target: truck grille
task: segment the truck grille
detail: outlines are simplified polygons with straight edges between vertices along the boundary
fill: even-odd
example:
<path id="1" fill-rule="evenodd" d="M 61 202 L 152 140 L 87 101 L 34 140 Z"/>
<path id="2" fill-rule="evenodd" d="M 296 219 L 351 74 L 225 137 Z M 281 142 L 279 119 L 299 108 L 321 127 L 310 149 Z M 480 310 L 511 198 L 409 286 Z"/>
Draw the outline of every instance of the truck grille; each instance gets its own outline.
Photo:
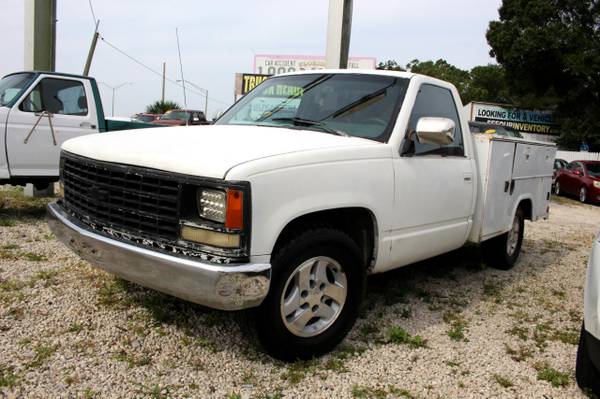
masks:
<path id="1" fill-rule="evenodd" d="M 179 182 L 152 170 L 98 161 L 63 153 L 61 174 L 64 187 L 64 208 L 72 213 L 74 217 L 93 228 L 106 233 L 129 234 L 139 237 L 153 239 L 176 240 L 178 235 L 180 201 L 182 188 Z"/>

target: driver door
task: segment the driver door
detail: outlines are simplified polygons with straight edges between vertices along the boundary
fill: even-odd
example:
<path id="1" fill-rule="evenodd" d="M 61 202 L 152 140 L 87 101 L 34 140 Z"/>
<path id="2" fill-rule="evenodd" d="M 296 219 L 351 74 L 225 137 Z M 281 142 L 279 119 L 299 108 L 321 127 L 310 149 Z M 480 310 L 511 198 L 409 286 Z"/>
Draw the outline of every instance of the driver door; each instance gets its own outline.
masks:
<path id="1" fill-rule="evenodd" d="M 449 89 L 431 84 L 421 84 L 409 121 L 407 135 L 400 150 L 400 156 L 394 159 L 395 185 L 395 199 L 392 236 L 391 267 L 401 266 L 438 255 L 460 247 L 464 244 L 472 221 L 471 216 L 474 207 L 475 189 L 474 160 L 465 153 L 464 136 L 471 133 L 463 130 L 459 116 L 457 103 Z M 454 139 L 451 144 L 443 146 L 419 143 L 415 133 L 417 122 L 421 117 L 442 117 L 450 119 L 455 122 Z"/>
<path id="2" fill-rule="evenodd" d="M 7 121 L 6 142 L 8 161 L 11 176 L 58 176 L 60 149 L 62 143 L 70 138 L 98 132 L 97 118 L 93 97 L 90 80 L 42 75 L 29 91 L 12 107 Z"/>

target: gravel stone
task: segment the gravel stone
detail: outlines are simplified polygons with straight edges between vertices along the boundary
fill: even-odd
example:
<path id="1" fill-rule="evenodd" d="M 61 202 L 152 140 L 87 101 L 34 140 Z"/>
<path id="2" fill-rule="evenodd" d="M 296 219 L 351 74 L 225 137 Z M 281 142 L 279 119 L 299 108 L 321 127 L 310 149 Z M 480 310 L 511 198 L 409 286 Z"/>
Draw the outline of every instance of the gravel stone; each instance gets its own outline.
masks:
<path id="1" fill-rule="evenodd" d="M 576 345 L 583 312 L 582 298 L 586 266 L 592 242 L 600 224 L 600 207 L 582 204 L 561 197 L 552 202 L 550 220 L 527 224 L 522 256 L 512 271 L 500 271 L 484 266 L 478 246 L 468 246 L 458 251 L 369 279 L 369 290 L 361 317 L 345 341 L 332 353 L 314 361 L 287 364 L 274 360 L 262 352 L 252 330 L 252 312 L 227 313 L 208 309 L 125 282 L 92 268 L 52 237 L 43 217 L 14 217 L 14 225 L 0 226 L 0 384 L 0 398 L 60 398 L 83 397 L 108 398 L 156 397 L 183 398 L 263 398 L 281 393 L 285 398 L 403 397 L 494 398 L 584 398 L 574 379 Z M 553 387 L 549 382 L 538 379 L 538 368 L 544 365 L 569 374 L 570 379 L 564 387 Z M 388 330 L 393 325 L 425 340 L 425 348 L 390 341 Z M 43 256 L 37 260 L 27 253 Z"/>

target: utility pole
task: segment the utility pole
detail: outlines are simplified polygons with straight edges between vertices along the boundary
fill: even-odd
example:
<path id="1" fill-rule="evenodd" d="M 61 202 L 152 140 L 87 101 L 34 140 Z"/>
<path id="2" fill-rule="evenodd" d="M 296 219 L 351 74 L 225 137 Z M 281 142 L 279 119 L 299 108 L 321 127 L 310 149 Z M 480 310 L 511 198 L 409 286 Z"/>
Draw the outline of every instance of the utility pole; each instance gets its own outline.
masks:
<path id="1" fill-rule="evenodd" d="M 24 67 L 28 70 L 55 71 L 56 24 L 56 0 L 25 0 L 24 28 Z"/>
<path id="2" fill-rule="evenodd" d="M 115 102 L 115 92 L 120 88 L 126 85 L 129 85 L 133 83 L 131 82 L 125 82 L 115 87 L 111 86 L 104 82 L 98 82 L 101 84 L 112 90 L 112 97 L 111 104 L 112 102 L 111 111 L 111 116 L 114 116 Z"/>
<path id="3" fill-rule="evenodd" d="M 56 4 L 57 0 L 24 0 L 24 70 L 50 71 L 55 71 L 56 47 Z M 51 196 L 54 192 L 54 186 L 51 182 L 46 188 L 37 187 L 28 182 L 24 191 L 25 196 L 32 197 Z M 7 41 L 11 38 L 5 38 Z"/>
<path id="4" fill-rule="evenodd" d="M 327 68 L 337 68 L 346 69 L 348 66 L 348 58 L 351 30 L 353 0 L 329 0 L 328 26 L 326 48 L 326 64 Z"/>
<path id="5" fill-rule="evenodd" d="M 165 99 L 165 89 L 166 71 L 166 62 L 163 62 L 162 82 L 162 89 L 161 102 L 164 103 Z"/>
<path id="6" fill-rule="evenodd" d="M 176 81 L 179 82 L 186 83 L 202 92 L 205 96 L 204 112 L 206 118 L 207 117 L 207 113 L 208 95 L 208 90 L 197 85 L 187 80 L 184 80 L 186 81 L 180 79 Z"/>
<path id="7" fill-rule="evenodd" d="M 95 30 L 90 47 L 84 68 L 83 74 L 84 76 L 88 76 L 89 75 L 89 71 L 91 67 L 91 64 L 99 36 L 100 36 L 98 29 L 100 21 L 101 20 L 97 20 L 96 23 Z"/>

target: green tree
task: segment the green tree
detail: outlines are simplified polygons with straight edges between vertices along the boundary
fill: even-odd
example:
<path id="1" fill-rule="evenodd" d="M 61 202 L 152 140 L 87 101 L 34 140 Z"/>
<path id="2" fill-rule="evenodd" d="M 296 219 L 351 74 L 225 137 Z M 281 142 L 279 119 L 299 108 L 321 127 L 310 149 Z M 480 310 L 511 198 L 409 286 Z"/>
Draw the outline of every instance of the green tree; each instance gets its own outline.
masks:
<path id="1" fill-rule="evenodd" d="M 510 104 L 514 101 L 508 89 L 506 82 L 506 75 L 503 67 L 496 64 L 491 64 L 484 66 L 477 66 L 471 69 L 469 73 L 470 77 L 470 82 L 466 92 L 465 97 L 475 101 L 491 102 L 496 103 Z"/>
<path id="2" fill-rule="evenodd" d="M 437 61 L 426 61 L 422 62 L 416 59 L 406 65 L 407 69 L 411 72 L 425 75 L 447 81 L 455 85 L 459 92 L 462 100 L 465 104 L 471 101 L 468 90 L 470 83 L 470 77 L 469 72 L 461 69 L 453 65 L 442 59 L 438 59 Z"/>
<path id="3" fill-rule="evenodd" d="M 560 145 L 576 149 L 582 141 L 586 141 L 596 150 L 600 150 L 600 4 L 597 0 L 503 0 L 499 13 L 499 21 L 492 21 L 487 32 L 488 42 L 492 48 L 491 53 L 504 68 L 509 88 L 520 100 L 522 106 L 554 109 L 561 125 Z"/>
<path id="4" fill-rule="evenodd" d="M 377 69 L 382 70 L 405 71 L 405 69 L 396 62 L 398 61 L 392 60 L 387 60 L 387 61 L 379 63 Z"/>
<path id="5" fill-rule="evenodd" d="M 167 100 L 168 101 L 161 101 L 159 100 L 151 104 L 146 107 L 146 112 L 148 113 L 159 114 L 164 114 L 166 111 L 174 109 L 181 109 L 181 107 L 175 102 Z"/>
<path id="6" fill-rule="evenodd" d="M 414 60 L 406 65 L 406 69 L 400 66 L 397 61 L 391 60 L 379 63 L 378 69 L 393 70 L 401 71 L 408 70 L 411 72 L 422 74 L 448 81 L 455 85 L 459 93 L 464 104 L 474 101 L 479 101 L 503 103 L 510 103 L 510 96 L 506 84 L 506 78 L 503 66 L 497 65 L 477 66 L 469 71 L 463 70 L 453 65 L 442 59 L 435 61 L 424 61 Z"/>

